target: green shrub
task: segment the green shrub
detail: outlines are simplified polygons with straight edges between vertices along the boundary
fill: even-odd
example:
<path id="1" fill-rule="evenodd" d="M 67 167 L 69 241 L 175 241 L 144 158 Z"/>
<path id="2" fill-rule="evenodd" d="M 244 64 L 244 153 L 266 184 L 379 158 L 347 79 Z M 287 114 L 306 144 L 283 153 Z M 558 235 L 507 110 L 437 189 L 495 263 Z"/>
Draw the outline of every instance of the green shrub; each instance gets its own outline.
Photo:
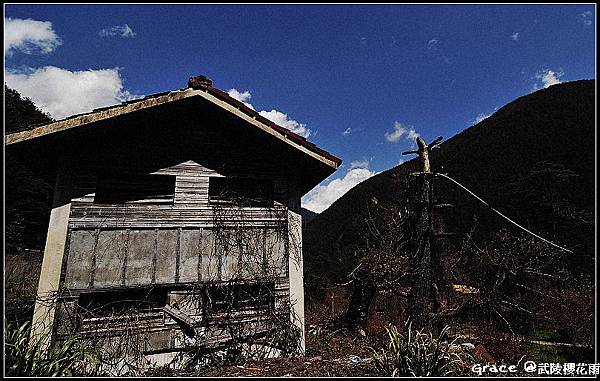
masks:
<path id="1" fill-rule="evenodd" d="M 374 352 L 373 356 L 375 369 L 377 373 L 383 376 L 410 376 L 414 377 L 427 376 L 447 376 L 461 374 L 464 368 L 459 354 L 450 352 L 450 347 L 454 345 L 454 341 L 449 343 L 441 341 L 449 328 L 444 328 L 438 338 L 434 338 L 432 334 L 426 333 L 422 330 L 414 330 L 411 323 L 408 323 L 405 335 L 400 334 L 395 326 L 387 327 L 388 341 L 388 347 Z"/>
<path id="2" fill-rule="evenodd" d="M 43 347 L 44 337 L 31 338 L 34 341 L 30 343 L 30 325 L 28 321 L 17 328 L 8 324 L 5 319 L 5 367 L 7 376 L 58 376 L 91 375 L 95 373 L 95 360 L 87 348 L 83 347 L 74 335 L 63 341 L 55 341 L 45 351 Z"/>

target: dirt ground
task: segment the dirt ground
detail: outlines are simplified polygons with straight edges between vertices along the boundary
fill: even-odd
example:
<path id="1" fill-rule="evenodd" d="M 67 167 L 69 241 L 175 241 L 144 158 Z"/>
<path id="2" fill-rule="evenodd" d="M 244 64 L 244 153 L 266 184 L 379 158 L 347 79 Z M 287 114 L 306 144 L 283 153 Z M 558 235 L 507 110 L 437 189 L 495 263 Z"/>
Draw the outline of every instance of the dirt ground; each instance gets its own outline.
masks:
<path id="1" fill-rule="evenodd" d="M 404 301 L 393 298 L 384 298 L 376 302 L 365 332 L 350 332 L 338 324 L 347 306 L 348 296 L 345 289 L 333 289 L 318 300 L 308 298 L 306 305 L 306 356 L 262 360 L 197 370 L 179 371 L 168 369 L 155 369 L 151 375 L 156 376 L 187 376 L 232 377 L 248 376 L 261 377 L 319 377 L 378 376 L 373 363 L 373 348 L 383 348 L 386 344 L 386 328 L 390 323 L 401 327 L 404 317 Z M 509 334 L 499 332 L 495 327 L 480 322 L 476 327 L 469 324 L 452 326 L 449 336 L 461 338 L 457 343 L 470 343 L 477 347 L 475 353 L 482 350 L 483 354 L 477 355 L 478 362 L 494 362 L 508 364 L 515 364 L 528 359 L 542 360 L 541 353 L 546 361 L 568 360 L 561 357 L 562 353 L 549 353 L 547 346 L 536 350 L 528 342 L 517 339 Z M 579 354 L 575 358 L 582 358 Z"/>

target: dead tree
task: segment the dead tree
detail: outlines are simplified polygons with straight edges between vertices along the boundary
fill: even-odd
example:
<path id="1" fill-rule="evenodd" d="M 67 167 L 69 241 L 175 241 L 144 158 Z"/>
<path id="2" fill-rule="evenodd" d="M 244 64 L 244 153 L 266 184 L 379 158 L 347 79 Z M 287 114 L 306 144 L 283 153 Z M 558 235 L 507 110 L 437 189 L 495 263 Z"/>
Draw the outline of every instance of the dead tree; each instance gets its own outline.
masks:
<path id="1" fill-rule="evenodd" d="M 408 300 L 408 316 L 417 326 L 431 326 L 438 325 L 437 330 L 440 325 L 433 321 L 441 306 L 440 293 L 440 288 L 442 280 L 442 269 L 440 261 L 440 254 L 435 248 L 436 233 L 434 229 L 433 221 L 435 210 L 435 206 L 433 191 L 433 179 L 434 175 L 431 171 L 429 158 L 431 150 L 440 143 L 443 137 L 438 137 L 428 145 L 421 137 L 417 137 L 418 150 L 402 152 L 405 154 L 418 153 L 421 171 L 411 174 L 417 178 L 417 191 L 414 214 L 415 218 L 415 238 L 414 246 L 416 250 L 413 261 L 413 276 L 410 294 Z"/>
<path id="2" fill-rule="evenodd" d="M 353 280 L 351 297 L 346 315 L 346 323 L 348 327 L 353 328 L 362 327 L 366 324 L 371 306 L 376 294 L 376 287 L 371 280 L 369 276 L 365 276 L 364 271 L 361 271 L 359 276 L 355 277 Z"/>
<path id="3" fill-rule="evenodd" d="M 363 242 L 357 249 L 361 256 L 360 265 L 350 274 L 351 288 L 351 296 L 349 306 L 345 317 L 347 325 L 352 328 L 364 326 L 368 318 L 370 308 L 378 290 L 386 289 L 392 291 L 409 284 L 412 290 L 409 296 L 408 311 L 409 317 L 419 325 L 429 324 L 435 315 L 439 312 L 441 305 L 439 290 L 443 282 L 443 273 L 439 254 L 434 247 L 439 228 L 434 223 L 434 215 L 441 205 L 434 203 L 433 180 L 429 159 L 430 151 L 442 140 L 441 136 L 427 146 L 420 136 L 417 140 L 419 149 L 405 153 L 418 153 L 421 165 L 420 172 L 411 174 L 417 179 L 416 188 L 406 204 L 400 202 L 387 208 L 375 201 L 373 212 L 368 204 L 369 215 L 365 222 Z"/>
<path id="4" fill-rule="evenodd" d="M 404 233 L 408 220 L 408 213 L 404 204 L 387 205 L 373 197 L 367 204 L 367 215 L 365 219 L 364 229 L 360 232 L 359 244 L 354 248 L 355 255 L 361 257 L 358 266 L 349 274 L 350 282 L 350 300 L 345 316 L 345 324 L 350 328 L 365 328 L 370 313 L 377 295 L 381 291 L 396 293 L 405 284 L 408 277 L 409 259 L 406 255 L 408 242 Z"/>

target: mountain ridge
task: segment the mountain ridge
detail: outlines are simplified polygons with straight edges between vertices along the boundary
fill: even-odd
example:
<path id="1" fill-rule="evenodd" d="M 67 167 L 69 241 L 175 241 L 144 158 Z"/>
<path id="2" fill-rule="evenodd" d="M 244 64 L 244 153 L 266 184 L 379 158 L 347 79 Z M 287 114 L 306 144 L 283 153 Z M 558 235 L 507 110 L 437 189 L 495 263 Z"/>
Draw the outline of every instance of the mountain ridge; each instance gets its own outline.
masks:
<path id="1" fill-rule="evenodd" d="M 447 173 L 503 212 L 544 236 L 569 243 L 576 247 L 579 255 L 593 257 L 593 228 L 576 221 L 561 220 L 560 229 L 551 231 L 548 224 L 538 214 L 547 214 L 548 210 L 540 201 L 540 210 L 535 210 L 520 196 L 544 193 L 544 188 L 536 185 L 536 173 L 554 176 L 573 174 L 572 194 L 558 191 L 559 206 L 572 209 L 587 216 L 594 211 L 595 123 L 594 116 L 595 80 L 579 80 L 551 86 L 513 100 L 482 121 L 460 132 L 441 144 L 431 155 L 432 170 Z M 414 159 L 380 173 L 352 188 L 306 226 L 304 237 L 305 263 L 307 279 L 325 277 L 329 280 L 342 280 L 357 262 L 349 253 L 365 216 L 366 205 L 372 197 L 385 202 L 392 202 L 403 194 L 393 191 L 394 183 L 417 169 L 417 161 Z M 455 186 L 437 181 L 436 188 L 445 201 L 454 203 L 459 210 L 453 222 L 458 231 L 465 229 L 473 214 L 477 214 L 484 225 L 483 233 L 494 230 L 499 223 L 472 200 L 459 194 Z M 529 182 L 535 185 L 529 191 L 518 188 Z M 555 205 L 552 204 L 552 219 L 555 220 Z"/>

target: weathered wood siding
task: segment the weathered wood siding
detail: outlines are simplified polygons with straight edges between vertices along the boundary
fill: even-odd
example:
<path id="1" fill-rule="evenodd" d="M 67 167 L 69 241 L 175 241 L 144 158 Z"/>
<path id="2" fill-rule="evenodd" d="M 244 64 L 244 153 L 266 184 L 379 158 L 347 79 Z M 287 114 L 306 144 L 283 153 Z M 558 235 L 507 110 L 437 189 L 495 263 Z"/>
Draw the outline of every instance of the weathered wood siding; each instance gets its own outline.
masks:
<path id="1" fill-rule="evenodd" d="M 273 329 L 273 314 L 280 316 L 275 321 L 283 322 L 290 317 L 290 288 L 302 291 L 301 282 L 290 283 L 290 246 L 300 248 L 301 242 L 291 242 L 294 235 L 288 231 L 289 211 L 299 212 L 301 179 L 322 177 L 318 169 L 310 165 L 310 159 L 228 115 L 205 111 L 196 115 L 189 113 L 188 104 L 168 106 L 160 113 L 138 113 L 135 118 L 125 116 L 73 133 L 65 156 L 72 178 L 69 220 L 55 333 L 59 335 L 77 330 L 88 335 L 104 335 L 108 340 L 117 339 L 121 332 L 138 332 L 147 353 L 167 352 L 185 347 L 186 334 L 180 325 L 161 308 L 177 304 L 178 309 L 197 322 L 198 344 L 228 340 L 228 324 L 238 324 L 245 330 L 257 332 L 263 329 Z M 211 177 L 247 177 L 273 181 L 273 206 L 236 208 L 209 201 L 209 186 Z M 123 175 L 132 174 L 132 184 L 137 175 L 165 176 L 173 179 L 173 195 L 158 194 L 154 199 L 107 203 L 95 199 L 99 184 L 106 184 L 105 173 Z M 240 306 L 224 311 L 208 297 L 214 288 L 256 284 L 270 289 L 269 306 Z M 81 300 L 119 298 L 122 293 L 151 292 L 160 295 L 158 305 L 124 313 L 101 313 L 101 306 L 86 316 Z M 186 119 L 177 118 L 185 112 Z"/>
<path id="2" fill-rule="evenodd" d="M 201 229 L 186 228 L 180 229 L 75 230 L 70 232 L 69 248 L 64 286 L 73 290 L 78 289 L 199 282 L 229 281 L 233 278 L 249 280 L 276 274 L 286 276 L 287 263 L 286 250 L 286 242 L 279 231 L 267 228 L 250 228 L 245 234 L 250 242 L 244 249 L 223 242 L 215 237 L 215 232 L 211 228 Z M 228 232 L 219 232 L 222 236 Z"/>
<path id="3" fill-rule="evenodd" d="M 242 209 L 210 204 L 208 197 L 209 177 L 222 175 L 195 162 L 190 161 L 152 172 L 153 176 L 168 175 L 175 176 L 174 201 L 170 204 L 135 203 L 117 204 L 94 204 L 95 179 L 93 169 L 79 169 L 75 177 L 75 196 L 72 200 L 71 214 L 69 221 L 69 241 L 64 286 L 74 289 L 213 281 L 229 281 L 234 277 L 249 279 L 260 276 L 261 272 L 277 270 L 285 277 L 287 231 L 281 228 L 285 227 L 287 188 L 284 180 L 274 181 L 276 202 L 272 208 L 246 207 Z M 236 231 L 236 237 L 228 238 L 228 230 Z M 240 239 L 240 229 L 244 230 Z"/>

